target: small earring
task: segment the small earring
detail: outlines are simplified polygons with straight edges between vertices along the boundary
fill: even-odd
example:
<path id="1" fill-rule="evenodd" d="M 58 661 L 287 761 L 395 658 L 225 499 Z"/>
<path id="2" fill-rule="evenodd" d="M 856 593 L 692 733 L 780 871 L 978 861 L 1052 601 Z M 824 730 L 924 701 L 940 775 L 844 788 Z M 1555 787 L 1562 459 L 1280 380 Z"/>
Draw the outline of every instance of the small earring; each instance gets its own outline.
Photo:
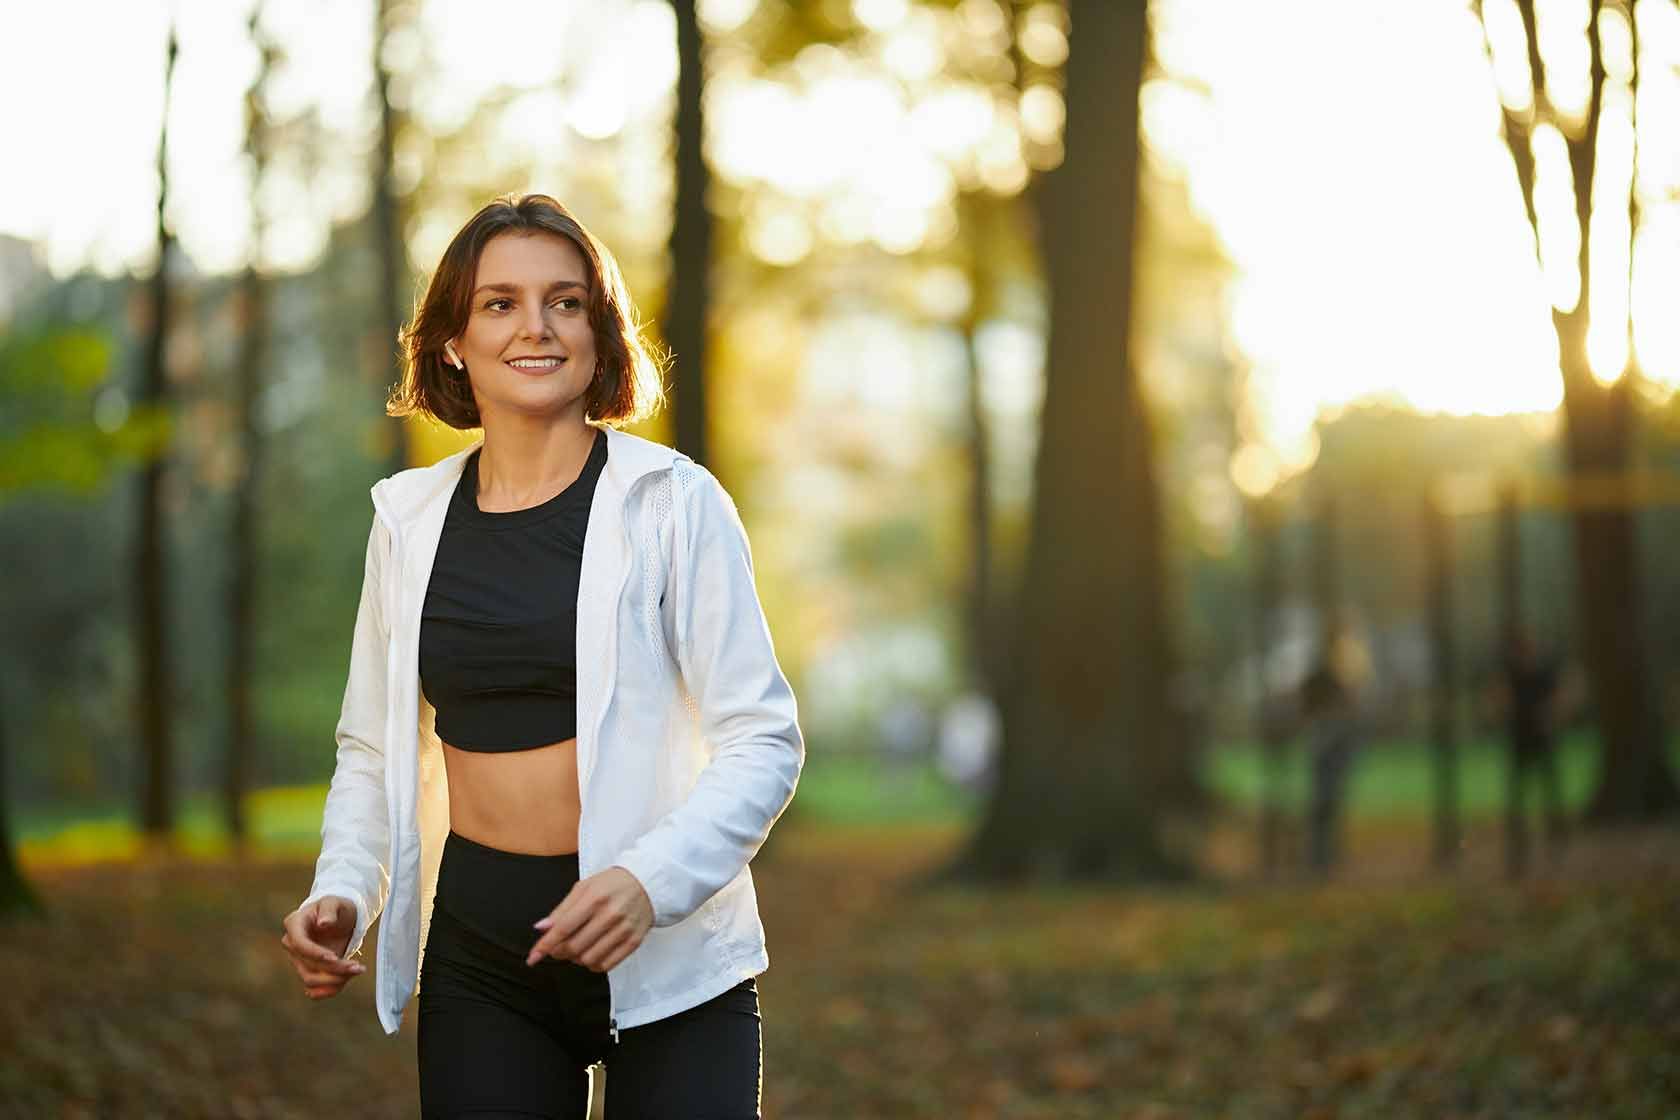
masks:
<path id="1" fill-rule="evenodd" d="M 444 349 L 447 359 L 458 370 L 464 368 L 462 361 L 453 347 L 452 342 L 446 342 Z"/>

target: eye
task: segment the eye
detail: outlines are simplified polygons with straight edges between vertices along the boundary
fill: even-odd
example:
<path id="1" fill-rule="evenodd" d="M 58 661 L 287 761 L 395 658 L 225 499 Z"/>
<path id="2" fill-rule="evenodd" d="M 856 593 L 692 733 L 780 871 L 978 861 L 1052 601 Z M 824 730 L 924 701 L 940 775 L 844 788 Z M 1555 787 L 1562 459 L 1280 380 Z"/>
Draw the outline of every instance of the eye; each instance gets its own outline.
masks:
<path id="1" fill-rule="evenodd" d="M 582 306 L 581 301 L 576 297 L 562 297 L 554 301 L 554 305 L 564 307 L 568 310 L 576 310 Z"/>
<path id="2" fill-rule="evenodd" d="M 499 310 L 496 305 L 501 304 L 511 304 L 511 300 L 504 297 L 499 297 L 489 301 L 484 305 L 486 309 Z"/>

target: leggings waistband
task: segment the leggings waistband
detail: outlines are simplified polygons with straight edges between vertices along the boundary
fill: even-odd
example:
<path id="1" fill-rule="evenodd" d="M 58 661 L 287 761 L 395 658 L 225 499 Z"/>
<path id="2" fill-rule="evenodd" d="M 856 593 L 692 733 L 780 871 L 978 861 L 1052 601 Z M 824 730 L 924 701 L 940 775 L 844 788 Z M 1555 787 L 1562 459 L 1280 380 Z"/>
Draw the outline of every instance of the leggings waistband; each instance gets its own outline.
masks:
<path id="1" fill-rule="evenodd" d="M 447 835 L 442 854 L 434 903 L 455 919 L 513 952 L 523 955 L 542 933 L 532 925 L 561 903 L 579 879 L 578 853 L 548 854 L 509 852 L 476 842 L 451 830 Z"/>
<path id="2" fill-rule="evenodd" d="M 551 854 L 514 852 L 492 847 L 471 839 L 450 829 L 446 836 L 446 848 L 450 846 L 463 847 L 479 854 L 495 858 L 511 860 L 568 863 L 574 867 L 578 864 L 579 853 L 575 851 L 567 853 Z"/>

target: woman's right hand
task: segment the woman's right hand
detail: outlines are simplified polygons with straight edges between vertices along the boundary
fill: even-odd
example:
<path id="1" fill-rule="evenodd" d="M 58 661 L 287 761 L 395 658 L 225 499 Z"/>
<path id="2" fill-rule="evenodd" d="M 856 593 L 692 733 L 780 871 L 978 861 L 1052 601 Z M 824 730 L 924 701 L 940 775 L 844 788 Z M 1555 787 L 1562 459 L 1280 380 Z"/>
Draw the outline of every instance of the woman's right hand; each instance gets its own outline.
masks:
<path id="1" fill-rule="evenodd" d="M 356 922 L 356 908 L 350 900 L 337 896 L 327 896 L 288 915 L 283 922 L 284 933 L 281 940 L 310 998 L 319 999 L 336 995 L 350 979 L 365 972 L 365 966 L 358 961 L 341 959 L 340 955 L 347 946 Z"/>

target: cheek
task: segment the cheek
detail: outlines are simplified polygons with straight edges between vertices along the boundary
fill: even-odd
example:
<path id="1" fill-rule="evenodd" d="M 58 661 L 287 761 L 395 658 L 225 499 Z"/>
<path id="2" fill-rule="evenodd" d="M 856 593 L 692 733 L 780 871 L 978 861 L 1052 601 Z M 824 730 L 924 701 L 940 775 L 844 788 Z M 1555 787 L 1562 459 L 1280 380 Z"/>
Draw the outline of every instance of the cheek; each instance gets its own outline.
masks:
<path id="1" fill-rule="evenodd" d="M 572 347 L 574 351 L 586 350 L 593 353 L 595 348 L 594 343 L 594 333 L 588 322 L 568 323 L 565 328 L 567 335 L 572 341 Z"/>
<path id="2" fill-rule="evenodd" d="M 474 319 L 463 333 L 462 338 L 465 346 L 473 351 L 496 353 L 503 347 L 505 340 L 505 330 L 501 329 L 494 321 L 482 319 Z"/>

